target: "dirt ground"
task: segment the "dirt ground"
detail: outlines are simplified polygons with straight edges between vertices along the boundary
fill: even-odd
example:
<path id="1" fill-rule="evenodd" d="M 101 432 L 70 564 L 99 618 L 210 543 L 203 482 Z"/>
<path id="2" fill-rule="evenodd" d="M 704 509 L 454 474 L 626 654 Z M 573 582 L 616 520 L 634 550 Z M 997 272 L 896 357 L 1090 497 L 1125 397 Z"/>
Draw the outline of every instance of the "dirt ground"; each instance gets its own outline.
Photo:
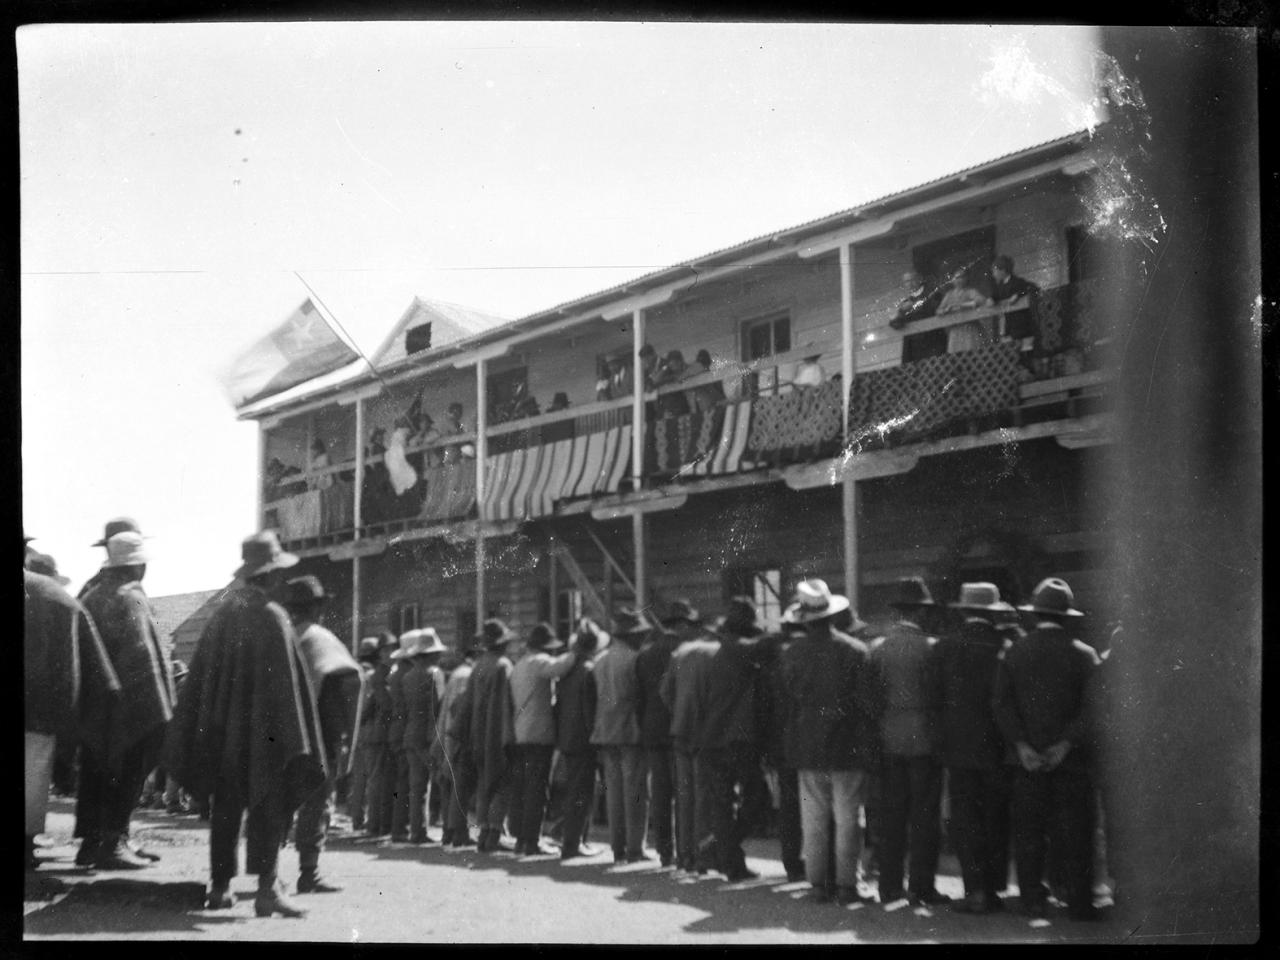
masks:
<path id="1" fill-rule="evenodd" d="M 1046 921 L 1029 921 L 1015 911 L 975 918 L 945 907 L 886 909 L 875 902 L 844 907 L 806 901 L 807 883 L 788 883 L 773 840 L 752 840 L 747 847 L 749 864 L 761 878 L 732 885 L 716 876 L 680 879 L 654 862 L 615 866 L 596 827 L 597 856 L 562 863 L 556 858 L 522 858 L 371 841 L 354 836 L 339 817 L 321 861 L 322 873 L 344 890 L 295 898 L 310 910 L 306 919 L 256 918 L 251 907 L 257 879 L 242 875 L 233 882 L 234 908 L 220 912 L 201 909 L 208 876 L 208 827 L 194 816 L 141 811 L 135 815 L 135 837 L 163 859 L 145 870 L 105 872 L 74 867 L 73 800 L 54 800 L 37 851 L 41 868 L 25 875 L 24 934 L 27 939 L 114 939 L 374 942 L 751 943 L 955 942 L 1139 942 L 1118 918 L 1096 923 L 1071 922 L 1058 910 Z M 955 897 L 962 893 L 953 858 L 944 857 L 938 889 Z M 290 846 L 282 853 L 280 875 L 291 888 L 297 877 L 297 854 Z"/>

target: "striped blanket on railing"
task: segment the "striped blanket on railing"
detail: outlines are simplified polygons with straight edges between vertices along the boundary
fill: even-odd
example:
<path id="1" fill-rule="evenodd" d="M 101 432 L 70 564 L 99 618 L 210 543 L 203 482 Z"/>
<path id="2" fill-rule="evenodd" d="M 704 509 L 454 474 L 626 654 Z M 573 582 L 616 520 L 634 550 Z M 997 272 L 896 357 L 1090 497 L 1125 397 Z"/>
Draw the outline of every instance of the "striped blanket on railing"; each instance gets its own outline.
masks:
<path id="1" fill-rule="evenodd" d="M 282 539 L 288 541 L 300 540 L 351 529 L 353 525 L 353 483 L 338 481 L 326 489 L 305 491 L 277 502 L 274 508 L 277 528 Z"/>
<path id="2" fill-rule="evenodd" d="M 481 509 L 482 518 L 490 520 L 525 519 L 551 514 L 557 501 L 616 492 L 630 462 L 631 442 L 631 411 L 627 407 L 593 414 L 495 438 L 505 450 L 487 458 L 485 496 Z M 519 438 L 529 445 L 515 446 L 516 441 L 506 437 Z"/>

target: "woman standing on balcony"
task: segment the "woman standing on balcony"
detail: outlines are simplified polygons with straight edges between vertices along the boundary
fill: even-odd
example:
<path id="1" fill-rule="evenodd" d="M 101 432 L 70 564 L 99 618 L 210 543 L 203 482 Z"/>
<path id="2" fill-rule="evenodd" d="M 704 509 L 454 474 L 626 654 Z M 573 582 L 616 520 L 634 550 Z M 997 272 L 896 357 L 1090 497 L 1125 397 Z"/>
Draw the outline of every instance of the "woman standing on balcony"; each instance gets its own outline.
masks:
<path id="1" fill-rule="evenodd" d="M 937 314 L 941 315 L 985 306 L 988 301 L 986 296 L 969 283 L 967 267 L 956 267 L 951 274 L 951 285 L 938 306 Z M 973 350 L 991 343 L 990 319 L 985 318 L 966 322 L 948 328 L 947 353 L 955 353 Z"/>

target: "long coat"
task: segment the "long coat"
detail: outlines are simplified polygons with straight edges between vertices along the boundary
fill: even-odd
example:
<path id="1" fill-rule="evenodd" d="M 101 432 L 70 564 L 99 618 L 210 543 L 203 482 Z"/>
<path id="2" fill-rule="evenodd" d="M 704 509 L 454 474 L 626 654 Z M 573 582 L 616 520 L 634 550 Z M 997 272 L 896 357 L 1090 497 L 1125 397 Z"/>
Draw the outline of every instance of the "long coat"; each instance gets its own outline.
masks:
<path id="1" fill-rule="evenodd" d="M 513 665 L 505 655 L 490 651 L 481 656 L 473 668 L 468 685 L 468 695 L 471 701 L 470 745 L 472 762 L 478 779 L 477 787 L 482 797 L 491 794 L 505 776 L 508 766 L 507 746 L 514 743 L 514 709 L 509 680 Z"/>
<path id="2" fill-rule="evenodd" d="M 104 714 L 120 690 L 120 683 L 94 623 L 81 605 L 53 578 L 24 570 L 24 702 L 25 730 L 73 741 L 80 732 L 81 720 Z M 99 755 L 106 755 L 107 727 L 100 721 L 83 724 L 82 743 Z"/>
<path id="3" fill-rule="evenodd" d="M 938 735 L 939 760 L 946 766 L 964 769 L 995 769 L 1001 766 L 1005 752 L 1005 745 L 996 722 L 991 703 L 998 658 L 1004 641 L 994 625 L 980 618 L 969 618 L 955 634 L 942 637 L 936 647 L 937 670 L 934 681 L 938 684 L 937 699 L 941 709 Z"/>
<path id="4" fill-rule="evenodd" d="M 113 770 L 132 746 L 169 722 L 173 715 L 175 696 L 170 658 L 160 641 L 151 613 L 150 604 L 140 582 L 124 580 L 107 572 L 83 596 L 82 603 L 96 625 L 121 685 L 121 696 L 115 699 L 107 721 L 108 753 L 98 759 Z"/>
<path id="5" fill-rule="evenodd" d="M 325 765 L 312 702 L 295 633 L 285 610 L 258 587 L 248 585 L 232 591 L 214 613 L 200 637 L 191 660 L 187 682 L 167 733 L 164 766 L 186 790 L 199 797 L 211 796 L 220 780 L 251 809 L 270 801 L 283 813 L 295 809 L 325 778 Z"/>

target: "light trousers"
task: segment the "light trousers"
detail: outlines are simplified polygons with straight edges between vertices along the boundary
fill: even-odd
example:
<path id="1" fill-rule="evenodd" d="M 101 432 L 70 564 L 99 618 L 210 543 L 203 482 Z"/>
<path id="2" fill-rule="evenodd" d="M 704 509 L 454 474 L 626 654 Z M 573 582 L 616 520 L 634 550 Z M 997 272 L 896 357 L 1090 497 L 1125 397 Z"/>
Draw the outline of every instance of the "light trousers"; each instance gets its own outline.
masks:
<path id="1" fill-rule="evenodd" d="M 861 846 L 861 833 L 858 823 L 858 808 L 865 800 L 867 773 L 861 769 L 846 770 L 799 770 L 798 775 L 806 878 L 816 889 L 824 889 L 830 886 L 831 879 L 828 873 L 828 855 L 834 839 L 836 882 L 837 887 L 856 888 L 858 863 Z"/>
<path id="2" fill-rule="evenodd" d="M 26 731 L 24 741 L 25 763 L 25 836 L 34 836 L 44 832 L 55 749 L 55 739 L 53 735 Z"/>
<path id="3" fill-rule="evenodd" d="M 603 767 L 611 845 L 615 856 L 637 856 L 643 853 L 647 821 L 648 806 L 645 753 L 641 744 L 628 745 L 605 745 L 598 748 Z"/>

